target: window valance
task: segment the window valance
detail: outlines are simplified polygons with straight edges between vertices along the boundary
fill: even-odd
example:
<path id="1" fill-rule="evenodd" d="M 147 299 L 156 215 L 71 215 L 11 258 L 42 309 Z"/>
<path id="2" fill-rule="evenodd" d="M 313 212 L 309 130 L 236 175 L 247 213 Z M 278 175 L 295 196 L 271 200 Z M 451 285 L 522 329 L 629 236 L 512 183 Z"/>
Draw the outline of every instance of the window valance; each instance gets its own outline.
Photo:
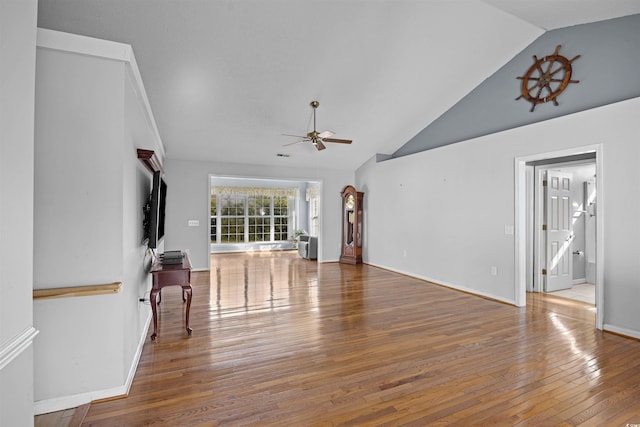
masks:
<path id="1" fill-rule="evenodd" d="M 299 196 L 299 188 L 285 188 L 251 187 L 225 186 L 212 186 L 212 194 L 227 195 L 227 194 L 236 195 L 256 196 L 295 197 Z"/>
<path id="2" fill-rule="evenodd" d="M 308 201 L 319 196 L 319 187 L 308 187 L 306 190 L 306 201 Z"/>

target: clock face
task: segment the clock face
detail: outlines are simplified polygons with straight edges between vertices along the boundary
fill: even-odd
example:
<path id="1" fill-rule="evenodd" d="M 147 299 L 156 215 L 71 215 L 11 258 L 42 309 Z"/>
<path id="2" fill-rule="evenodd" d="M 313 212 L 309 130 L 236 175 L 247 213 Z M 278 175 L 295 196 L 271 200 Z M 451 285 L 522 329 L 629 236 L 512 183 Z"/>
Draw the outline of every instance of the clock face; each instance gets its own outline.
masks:
<path id="1" fill-rule="evenodd" d="M 349 209 L 353 209 L 355 205 L 355 199 L 353 195 L 349 194 L 346 199 L 345 206 Z"/>

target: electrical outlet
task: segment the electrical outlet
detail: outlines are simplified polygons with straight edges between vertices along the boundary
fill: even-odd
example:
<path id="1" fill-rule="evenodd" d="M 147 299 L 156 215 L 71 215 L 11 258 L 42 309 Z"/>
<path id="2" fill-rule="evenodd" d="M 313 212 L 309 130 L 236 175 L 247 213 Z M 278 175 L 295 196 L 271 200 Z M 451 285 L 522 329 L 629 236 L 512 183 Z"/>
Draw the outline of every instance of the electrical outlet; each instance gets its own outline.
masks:
<path id="1" fill-rule="evenodd" d="M 188 226 L 190 227 L 194 227 L 199 226 L 199 220 L 188 220 Z"/>

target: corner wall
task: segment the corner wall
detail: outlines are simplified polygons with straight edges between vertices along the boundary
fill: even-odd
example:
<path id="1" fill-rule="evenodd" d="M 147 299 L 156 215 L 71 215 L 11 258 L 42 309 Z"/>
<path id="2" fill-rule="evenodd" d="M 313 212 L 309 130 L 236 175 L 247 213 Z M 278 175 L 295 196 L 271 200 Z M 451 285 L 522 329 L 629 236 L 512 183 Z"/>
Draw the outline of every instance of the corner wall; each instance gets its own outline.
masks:
<path id="1" fill-rule="evenodd" d="M 35 211 L 34 288 L 41 289 L 122 282 L 121 291 L 116 294 L 34 300 L 34 320 L 42 330 L 35 348 L 35 413 L 42 413 L 69 408 L 98 399 L 125 395 L 133 379 L 150 319 L 150 307 L 138 301 L 150 290 L 150 279 L 145 267 L 146 247 L 142 245 L 142 208 L 148 197 L 151 176 L 137 159 L 136 148 L 162 150 L 130 47 L 122 44 L 40 29 L 38 35 L 36 83 L 35 190 Z"/>
<path id="2" fill-rule="evenodd" d="M 0 240 L 2 244 L 0 248 L 0 426 L 26 426 L 33 425 L 34 380 L 33 375 L 33 342 L 38 332 L 33 327 L 32 293 L 33 263 L 33 203 L 34 109 L 37 0 L 9 0 L 0 2 L 0 109 Z"/>

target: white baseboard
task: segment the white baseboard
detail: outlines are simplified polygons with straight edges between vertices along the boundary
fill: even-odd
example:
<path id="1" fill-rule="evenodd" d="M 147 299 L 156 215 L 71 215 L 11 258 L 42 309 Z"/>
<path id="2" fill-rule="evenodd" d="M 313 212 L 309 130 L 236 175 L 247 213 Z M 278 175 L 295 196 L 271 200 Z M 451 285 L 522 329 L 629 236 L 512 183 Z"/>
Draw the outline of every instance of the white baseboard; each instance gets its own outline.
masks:
<path id="1" fill-rule="evenodd" d="M 97 400 L 128 395 L 132 383 L 134 378 L 148 333 L 148 329 L 152 318 L 152 314 L 150 309 L 135 353 L 132 362 L 126 381 L 123 385 L 107 389 L 91 391 L 89 392 L 49 399 L 34 402 L 34 415 L 38 415 L 53 412 L 74 408 Z"/>
<path id="2" fill-rule="evenodd" d="M 130 388 L 136 373 L 139 362 L 148 333 L 148 329 L 149 329 L 152 318 L 152 314 L 151 310 L 149 310 L 142 333 L 140 337 L 129 372 L 125 385 L 126 391 L 124 394 L 128 395 Z"/>
<path id="3" fill-rule="evenodd" d="M 95 400 L 112 397 L 124 395 L 127 389 L 125 385 L 107 389 L 94 391 L 72 395 L 37 401 L 34 404 L 34 415 L 37 415 L 64 410 L 77 407 L 91 402 Z"/>
<path id="4" fill-rule="evenodd" d="M 603 326 L 603 330 L 607 331 L 628 337 L 638 339 L 640 339 L 640 331 L 637 331 L 619 327 L 612 325 L 608 324 L 604 324 Z"/>
<path id="5" fill-rule="evenodd" d="M 367 264 L 387 270 L 429 282 L 435 284 L 482 297 L 494 300 L 511 305 L 517 305 L 515 300 L 507 299 L 503 297 L 480 291 L 440 280 L 407 272 L 393 268 L 381 265 L 367 263 Z"/>
<path id="6" fill-rule="evenodd" d="M 512 305 L 516 305 L 514 301 L 497 296 L 453 284 L 403 271 L 385 266 L 373 264 L 368 264 L 370 265 L 381 268 L 401 274 L 430 282 L 457 290 L 506 303 Z M 604 324 L 603 330 L 627 337 L 631 338 L 640 339 L 640 331 L 633 330 L 625 328 L 618 327 L 614 325 Z"/>

